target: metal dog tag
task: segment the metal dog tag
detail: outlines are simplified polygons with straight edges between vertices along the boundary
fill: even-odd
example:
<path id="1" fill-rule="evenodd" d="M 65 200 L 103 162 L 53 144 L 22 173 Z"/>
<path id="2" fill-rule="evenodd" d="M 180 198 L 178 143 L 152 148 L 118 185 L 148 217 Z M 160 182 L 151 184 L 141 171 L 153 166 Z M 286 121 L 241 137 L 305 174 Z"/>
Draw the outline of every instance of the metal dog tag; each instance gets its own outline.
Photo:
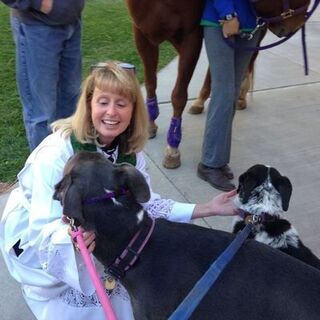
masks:
<path id="1" fill-rule="evenodd" d="M 104 283 L 105 284 L 105 288 L 110 291 L 111 291 L 115 288 L 116 284 L 116 280 L 111 276 L 107 276 L 107 277 Z"/>

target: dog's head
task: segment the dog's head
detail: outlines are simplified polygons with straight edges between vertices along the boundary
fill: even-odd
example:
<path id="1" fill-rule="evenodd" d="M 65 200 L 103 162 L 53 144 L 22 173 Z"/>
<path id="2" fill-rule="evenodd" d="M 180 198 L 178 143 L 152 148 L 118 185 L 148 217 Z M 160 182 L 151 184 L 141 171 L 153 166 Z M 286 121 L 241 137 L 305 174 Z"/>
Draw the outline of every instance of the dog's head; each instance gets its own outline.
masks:
<path id="1" fill-rule="evenodd" d="M 129 164 L 124 164 L 114 165 L 101 154 L 97 152 L 79 152 L 70 158 L 65 166 L 63 179 L 55 186 L 55 192 L 53 198 L 60 201 L 63 207 L 63 214 L 70 218 L 74 218 L 77 223 L 88 229 L 96 228 L 96 224 L 103 218 L 96 215 L 103 213 L 103 215 L 109 218 L 108 222 L 112 224 L 114 218 L 119 219 L 123 218 L 122 214 L 130 211 L 129 207 L 141 208 L 140 204 L 148 201 L 150 197 L 150 191 L 143 175 L 133 166 Z M 103 199 L 106 194 L 115 195 Z M 117 215 L 116 212 L 122 212 Z"/>
<path id="2" fill-rule="evenodd" d="M 266 166 L 261 164 L 257 164 L 248 169 L 248 170 L 239 177 L 238 195 L 235 199 L 235 204 L 243 210 L 252 214 L 256 214 L 267 213 L 271 215 L 278 215 L 283 211 L 288 211 L 289 203 L 292 192 L 292 186 L 290 180 L 286 177 L 281 175 L 275 168 Z"/>

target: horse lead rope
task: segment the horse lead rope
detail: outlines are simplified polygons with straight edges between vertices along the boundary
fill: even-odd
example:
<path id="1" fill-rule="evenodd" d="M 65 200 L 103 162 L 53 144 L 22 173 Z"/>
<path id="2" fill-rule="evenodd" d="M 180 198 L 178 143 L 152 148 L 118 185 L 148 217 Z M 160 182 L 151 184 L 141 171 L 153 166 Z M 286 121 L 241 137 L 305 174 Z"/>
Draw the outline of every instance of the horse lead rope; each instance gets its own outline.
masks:
<path id="1" fill-rule="evenodd" d="M 231 243 L 223 252 L 212 264 L 203 276 L 198 281 L 178 307 L 174 312 L 169 318 L 168 320 L 187 320 L 191 315 L 208 291 L 218 278 L 224 269 L 234 256 L 247 238 L 251 231 L 252 227 L 252 223 L 248 223 L 245 227 L 237 236 Z"/>

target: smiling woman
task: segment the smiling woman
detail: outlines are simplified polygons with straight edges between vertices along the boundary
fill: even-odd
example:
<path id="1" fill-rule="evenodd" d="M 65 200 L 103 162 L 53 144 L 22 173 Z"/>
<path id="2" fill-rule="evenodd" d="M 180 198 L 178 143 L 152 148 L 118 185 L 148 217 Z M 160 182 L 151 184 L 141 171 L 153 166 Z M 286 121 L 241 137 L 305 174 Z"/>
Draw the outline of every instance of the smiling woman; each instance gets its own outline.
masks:
<path id="1" fill-rule="evenodd" d="M 144 103 L 139 83 L 134 73 L 125 69 L 117 62 L 108 61 L 103 68 L 95 68 L 84 81 L 82 87 L 82 91 L 75 114 L 69 118 L 56 121 L 52 126 L 54 132 L 61 131 L 62 137 L 67 138 L 74 136 L 81 144 L 91 144 L 100 147 L 111 147 L 112 142 L 116 139 L 116 144 L 119 145 L 119 153 L 127 155 L 141 151 L 147 138 L 147 130 L 146 125 L 147 117 Z"/>
<path id="2" fill-rule="evenodd" d="M 132 116 L 133 106 L 132 102 L 126 98 L 117 94 L 107 93 L 96 88 L 93 93 L 92 101 L 91 106 L 91 114 L 93 125 L 99 133 L 98 142 L 104 146 L 108 146 L 112 144 L 113 140 L 126 130 L 129 125 Z"/>
<path id="3" fill-rule="evenodd" d="M 113 70 L 114 73 L 107 73 L 104 71 L 111 67 L 110 64 L 97 64 L 90 74 L 96 76 L 95 87 L 92 94 L 91 107 L 91 117 L 94 128 L 99 133 L 98 142 L 105 147 L 110 146 L 114 140 L 128 128 L 132 117 L 134 106 L 139 98 L 133 93 L 138 92 L 137 88 L 132 88 L 132 84 L 128 80 L 123 74 Z M 133 65 L 126 63 L 119 63 L 116 65 L 121 67 L 121 71 L 129 72 L 135 79 L 135 73 L 131 71 L 136 69 Z"/>

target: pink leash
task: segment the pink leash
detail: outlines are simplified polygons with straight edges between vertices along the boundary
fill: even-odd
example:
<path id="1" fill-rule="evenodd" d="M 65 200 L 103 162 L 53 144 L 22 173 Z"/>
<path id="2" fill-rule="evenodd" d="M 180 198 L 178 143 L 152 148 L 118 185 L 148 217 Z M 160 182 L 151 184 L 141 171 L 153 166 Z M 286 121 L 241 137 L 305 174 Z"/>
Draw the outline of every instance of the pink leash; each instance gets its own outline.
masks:
<path id="1" fill-rule="evenodd" d="M 89 253 L 87 248 L 84 243 L 82 231 L 77 229 L 74 231 L 72 231 L 72 239 L 77 242 L 79 248 L 86 266 L 89 272 L 91 279 L 93 282 L 98 296 L 103 308 L 105 314 L 108 320 L 117 320 L 108 297 L 105 291 L 105 289 L 98 275 L 95 267 Z"/>

